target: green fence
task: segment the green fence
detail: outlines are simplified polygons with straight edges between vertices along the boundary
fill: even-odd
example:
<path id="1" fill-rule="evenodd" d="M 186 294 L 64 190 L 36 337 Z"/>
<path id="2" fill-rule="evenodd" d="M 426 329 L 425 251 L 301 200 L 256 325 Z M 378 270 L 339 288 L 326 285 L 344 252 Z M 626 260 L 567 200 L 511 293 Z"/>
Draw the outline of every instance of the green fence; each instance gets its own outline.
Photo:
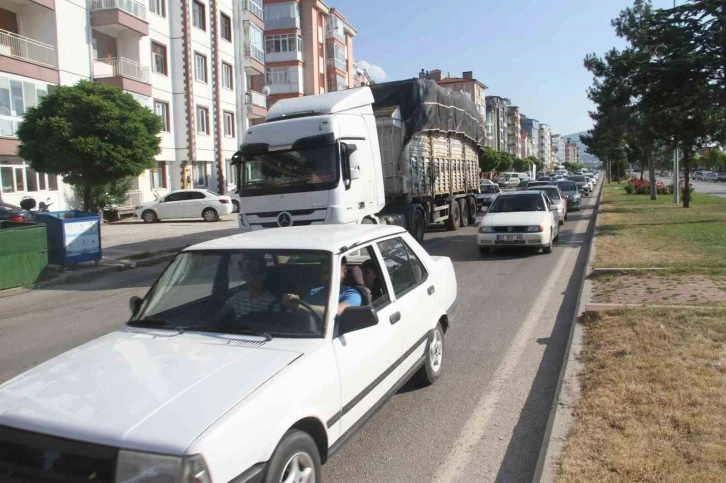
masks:
<path id="1" fill-rule="evenodd" d="M 3 222 L 0 231 L 0 289 L 25 286 L 30 285 L 37 282 L 42 272 L 48 264 L 46 229 L 44 224 L 24 224 Z"/>

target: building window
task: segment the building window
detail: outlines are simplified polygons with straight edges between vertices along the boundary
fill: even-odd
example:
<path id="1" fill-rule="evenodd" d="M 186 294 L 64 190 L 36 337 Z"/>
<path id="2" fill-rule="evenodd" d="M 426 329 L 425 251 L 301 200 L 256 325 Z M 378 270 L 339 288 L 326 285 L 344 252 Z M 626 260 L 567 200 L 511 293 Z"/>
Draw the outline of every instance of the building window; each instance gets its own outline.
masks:
<path id="1" fill-rule="evenodd" d="M 202 82 L 207 83 L 207 57 L 198 53 L 195 53 L 195 80 Z"/>
<path id="2" fill-rule="evenodd" d="M 267 21 L 282 20 L 296 18 L 301 18 L 301 9 L 299 3 L 295 2 L 285 2 L 283 3 L 277 3 L 266 5 L 264 5 L 264 18 L 267 23 Z"/>
<path id="3" fill-rule="evenodd" d="M 225 40 L 232 42 L 232 26 L 230 17 L 222 13 L 220 15 L 220 25 L 221 37 Z"/>
<path id="4" fill-rule="evenodd" d="M 230 112 L 224 111 L 224 135 L 228 137 L 234 137 L 234 114 Z"/>
<path id="5" fill-rule="evenodd" d="M 299 52 L 303 52 L 302 36 L 298 34 L 280 34 L 278 35 L 269 35 L 265 36 L 265 49 L 266 53 L 293 52 L 295 51 Z"/>
<path id="6" fill-rule="evenodd" d="M 195 0 L 193 3 L 193 25 L 198 28 L 202 30 L 206 30 L 206 20 L 205 5 L 202 3 Z"/>
<path id="7" fill-rule="evenodd" d="M 162 17 L 166 17 L 165 6 L 165 0 L 149 0 L 149 8 L 151 12 L 156 14 Z"/>
<path id="8" fill-rule="evenodd" d="M 25 161 L 20 158 L 8 158 L 0 160 L 0 193 L 50 191 L 58 191 L 58 186 L 57 176 L 34 171 Z"/>
<path id="9" fill-rule="evenodd" d="M 207 107 L 197 106 L 196 110 L 197 126 L 197 132 L 201 134 L 209 134 L 209 112 Z"/>
<path id="10" fill-rule="evenodd" d="M 193 179 L 195 188 L 203 188 L 208 186 L 208 177 L 206 168 L 207 162 L 192 161 Z"/>
<path id="11" fill-rule="evenodd" d="M 159 116 L 162 120 L 162 131 L 166 132 L 170 132 L 169 113 L 169 105 L 167 102 L 159 101 L 154 101 L 154 110 L 155 114 Z"/>
<path id="12" fill-rule="evenodd" d="M 294 84 L 298 83 L 298 67 L 279 67 L 277 68 L 266 68 L 266 84 Z"/>
<path id="13" fill-rule="evenodd" d="M 167 171 L 166 162 L 162 161 L 157 162 L 155 167 L 151 169 L 151 189 L 164 189 L 168 187 L 167 180 Z"/>
<path id="14" fill-rule="evenodd" d="M 228 64 L 229 63 L 222 62 L 222 84 L 223 88 L 229 89 L 233 89 L 233 70 L 232 65 Z"/>
<path id="15" fill-rule="evenodd" d="M 151 46 L 153 61 L 152 67 L 154 72 L 159 74 L 168 75 L 167 66 L 167 49 L 164 45 L 154 42 L 152 42 Z"/>

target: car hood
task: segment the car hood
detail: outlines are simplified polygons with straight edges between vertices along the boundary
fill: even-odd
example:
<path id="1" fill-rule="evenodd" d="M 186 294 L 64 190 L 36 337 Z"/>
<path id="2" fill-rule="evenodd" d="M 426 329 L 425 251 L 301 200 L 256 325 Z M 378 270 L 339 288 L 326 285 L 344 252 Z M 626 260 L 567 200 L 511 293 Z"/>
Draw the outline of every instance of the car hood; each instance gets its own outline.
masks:
<path id="1" fill-rule="evenodd" d="M 482 218 L 481 225 L 484 226 L 528 226 L 539 225 L 544 219 L 546 212 L 520 212 L 498 213 L 488 213 Z"/>
<path id="2" fill-rule="evenodd" d="M 274 375 L 300 356 L 301 352 L 273 349 L 249 340 L 197 333 L 171 335 L 167 332 L 128 329 L 115 332 L 63 354 L 9 381 L 0 387 L 0 424 L 22 429 L 105 445 L 144 451 L 181 455 L 192 442 L 210 426 Z"/>
<path id="3" fill-rule="evenodd" d="M 497 193 L 479 193 L 478 195 L 477 193 L 477 198 L 482 198 L 487 199 L 495 197 L 499 194 Z"/>

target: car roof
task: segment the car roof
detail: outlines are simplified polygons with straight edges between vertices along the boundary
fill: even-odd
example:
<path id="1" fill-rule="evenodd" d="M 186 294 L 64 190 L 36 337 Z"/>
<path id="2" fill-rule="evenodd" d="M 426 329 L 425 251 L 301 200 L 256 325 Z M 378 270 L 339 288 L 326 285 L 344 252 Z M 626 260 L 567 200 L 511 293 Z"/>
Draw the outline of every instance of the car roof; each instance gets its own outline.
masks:
<path id="1" fill-rule="evenodd" d="M 554 188 L 559 189 L 558 185 L 546 184 L 544 185 L 538 185 L 530 187 L 527 188 L 527 191 L 535 191 L 544 188 Z"/>
<path id="2" fill-rule="evenodd" d="M 334 252 L 339 252 L 342 248 L 368 242 L 386 236 L 404 233 L 406 229 L 395 225 L 353 224 L 342 225 L 332 224 L 330 225 L 314 225 L 264 229 L 256 231 L 237 234 L 212 240 L 188 247 L 183 251 L 242 249 L 279 249 L 318 250 Z"/>
<path id="3" fill-rule="evenodd" d="M 516 196 L 530 196 L 538 194 L 538 190 L 525 190 L 523 191 L 508 191 L 510 192 L 505 191 L 501 193 L 500 192 L 500 197 L 503 196 L 507 197 Z"/>

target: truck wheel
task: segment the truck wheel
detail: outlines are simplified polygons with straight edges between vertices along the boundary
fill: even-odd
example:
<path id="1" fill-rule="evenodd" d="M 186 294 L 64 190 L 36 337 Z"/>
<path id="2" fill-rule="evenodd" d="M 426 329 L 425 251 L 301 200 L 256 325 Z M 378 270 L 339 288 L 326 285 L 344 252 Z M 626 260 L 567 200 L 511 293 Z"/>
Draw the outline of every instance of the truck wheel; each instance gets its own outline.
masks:
<path id="1" fill-rule="evenodd" d="M 474 225 L 476 222 L 476 215 L 478 210 L 476 202 L 476 200 L 474 197 L 470 197 L 468 198 L 467 198 L 469 205 L 468 204 L 469 212 L 468 210 L 469 218 L 469 225 Z"/>
<path id="2" fill-rule="evenodd" d="M 460 227 L 467 227 L 469 223 L 468 204 L 466 198 L 459 198 L 457 201 L 460 211 Z"/>
<path id="3" fill-rule="evenodd" d="M 450 205 L 450 210 L 449 217 L 445 220 L 445 225 L 448 231 L 455 231 L 459 229 L 460 223 L 461 214 L 459 205 L 457 201 L 452 201 Z"/>
<path id="4" fill-rule="evenodd" d="M 421 210 L 415 210 L 412 217 L 412 226 L 411 233 L 414 238 L 417 242 L 422 243 L 424 239 L 426 229 L 426 225 L 425 220 L 423 214 Z"/>

